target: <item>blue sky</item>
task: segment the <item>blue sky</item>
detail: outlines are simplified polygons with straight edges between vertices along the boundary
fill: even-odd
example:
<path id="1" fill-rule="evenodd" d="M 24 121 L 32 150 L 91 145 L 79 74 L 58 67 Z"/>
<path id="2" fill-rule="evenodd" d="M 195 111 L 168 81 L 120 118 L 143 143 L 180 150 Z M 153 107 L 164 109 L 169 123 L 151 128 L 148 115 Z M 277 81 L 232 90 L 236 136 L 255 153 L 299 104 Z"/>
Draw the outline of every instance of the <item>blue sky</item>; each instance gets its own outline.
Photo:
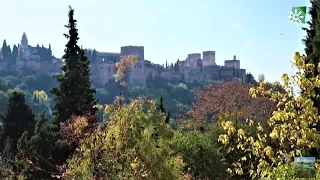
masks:
<path id="1" fill-rule="evenodd" d="M 42 0 L 11 0 L 1 4 L 0 18 L 1 16 L 0 43 L 5 38 L 8 44 L 19 44 L 23 31 L 27 34 L 30 45 L 43 44 L 47 47 L 50 42 L 54 55 L 58 57 L 62 56 L 66 40 L 62 34 L 68 31 L 62 26 L 68 23 L 68 4 L 75 8 L 75 17 L 78 21 L 78 26 L 80 37 L 79 44 L 86 48 L 94 48 L 99 51 L 114 52 L 119 52 L 122 45 L 138 45 L 145 46 L 145 59 L 161 64 L 165 63 L 166 59 L 171 63 L 178 59 L 182 60 L 186 58 L 188 53 L 200 53 L 207 50 L 216 50 L 216 62 L 222 66 L 225 60 L 230 59 L 235 55 L 241 59 L 241 67 L 253 73 L 256 78 L 259 73 L 265 73 L 266 81 L 278 81 L 283 72 L 292 73 L 291 63 L 294 51 L 304 52 L 301 40 L 306 34 L 301 30 L 302 24 L 295 25 L 289 22 L 288 17 L 293 6 L 309 6 L 309 2 L 304 0 L 180 0 L 64 0 L 46 1 Z"/>

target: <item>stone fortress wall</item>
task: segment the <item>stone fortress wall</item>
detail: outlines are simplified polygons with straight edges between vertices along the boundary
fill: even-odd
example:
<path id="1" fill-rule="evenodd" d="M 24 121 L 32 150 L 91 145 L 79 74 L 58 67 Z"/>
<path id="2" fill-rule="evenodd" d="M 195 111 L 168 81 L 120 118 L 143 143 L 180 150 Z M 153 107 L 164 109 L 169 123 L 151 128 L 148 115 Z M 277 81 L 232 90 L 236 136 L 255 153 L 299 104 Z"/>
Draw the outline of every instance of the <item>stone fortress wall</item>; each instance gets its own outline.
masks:
<path id="1" fill-rule="evenodd" d="M 215 51 L 204 51 L 201 59 L 201 53 L 196 53 L 188 54 L 186 59 L 182 61 L 178 60 L 175 64 L 175 67 L 171 66 L 164 67 L 163 65 L 155 64 L 150 61 L 145 59 L 144 54 L 144 46 L 134 46 L 130 45 L 121 47 L 120 52 L 96 52 L 96 60 L 90 64 L 92 79 L 95 84 L 103 85 L 114 80 L 114 77 L 116 70 L 114 66 L 122 57 L 130 55 L 136 56 L 137 62 L 130 69 L 127 75 L 129 83 L 133 85 L 145 86 L 147 80 L 161 78 L 167 80 L 175 80 L 190 83 L 195 81 L 231 79 L 235 77 L 240 79 L 244 79 L 246 74 L 246 70 L 240 68 L 240 61 L 234 56 L 232 60 L 226 60 L 224 66 L 216 65 Z M 15 69 L 31 69 L 41 73 L 56 73 L 61 72 L 62 60 L 53 56 L 51 60 L 45 62 L 41 61 L 39 55 L 37 55 L 36 48 L 28 45 L 27 37 L 24 32 L 20 45 L 19 43 L 19 55 L 16 61 Z M 1 55 L 0 58 L 0 68 L 4 69 L 7 68 L 6 61 L 1 60 Z M 86 53 L 93 53 L 90 50 Z"/>
<path id="2" fill-rule="evenodd" d="M 144 59 L 144 46 L 122 46 L 120 53 L 114 53 L 113 55 L 117 57 L 116 59 L 120 59 L 121 57 L 129 55 L 133 55 L 137 57 L 137 63 L 129 70 L 128 77 L 129 83 L 133 85 L 145 85 L 148 79 L 155 79 L 160 78 L 168 80 L 174 80 L 186 82 L 191 83 L 195 81 L 214 80 L 231 79 L 235 77 L 240 79 L 244 79 L 246 75 L 246 69 L 240 69 L 240 60 L 237 60 L 235 55 L 232 60 L 226 60 L 224 66 L 216 65 L 215 51 L 204 51 L 201 59 L 201 53 L 196 53 L 188 54 L 187 58 L 182 61 L 178 60 L 176 63 L 178 67 L 175 69 L 171 67 L 164 67 L 163 65 L 155 64 L 148 60 Z M 97 69 L 98 70 L 91 73 L 100 74 L 97 80 L 99 84 L 105 84 L 114 79 L 115 70 L 113 66 L 115 64 L 106 56 L 104 57 L 100 57 L 96 63 L 91 63 L 91 70 Z M 108 68 L 108 75 L 102 75 L 106 73 L 106 68 Z M 98 54 L 101 52 L 97 52 Z"/>

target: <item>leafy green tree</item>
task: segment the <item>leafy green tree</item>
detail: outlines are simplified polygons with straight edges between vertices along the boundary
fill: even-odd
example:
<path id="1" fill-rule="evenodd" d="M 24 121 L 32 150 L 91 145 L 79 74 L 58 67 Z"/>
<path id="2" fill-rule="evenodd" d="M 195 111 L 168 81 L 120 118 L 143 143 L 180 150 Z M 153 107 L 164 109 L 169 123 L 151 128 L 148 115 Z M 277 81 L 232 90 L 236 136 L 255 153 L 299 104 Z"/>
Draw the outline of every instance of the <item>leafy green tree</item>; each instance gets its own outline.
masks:
<path id="1" fill-rule="evenodd" d="M 208 128 L 209 131 L 202 133 L 199 131 L 190 131 L 185 133 L 177 132 L 174 142 L 174 148 L 177 153 L 181 155 L 184 161 L 184 168 L 185 172 L 191 173 L 193 179 L 226 179 L 226 165 L 223 160 L 223 155 L 219 151 L 219 146 L 216 140 L 218 137 L 221 130 L 217 125 L 212 125 Z"/>
<path id="2" fill-rule="evenodd" d="M 35 90 L 44 90 L 46 92 L 50 92 L 51 89 L 54 88 L 58 87 L 58 83 L 57 82 L 54 78 L 53 79 L 51 74 L 41 73 L 42 74 L 38 74 L 36 79 L 39 85 L 35 86 L 30 86 Z M 30 87 L 29 89 L 31 89 Z"/>
<path id="3" fill-rule="evenodd" d="M 4 92 L 0 90 L 0 110 L 2 113 L 5 109 L 6 105 L 8 101 L 8 97 L 9 98 L 7 94 Z"/>
<path id="4" fill-rule="evenodd" d="M 1 116 L 2 122 L 0 137 L 1 142 L 0 143 L 1 147 L 5 146 L 4 145 L 5 139 L 10 138 L 12 151 L 15 152 L 17 149 L 17 144 L 18 140 L 25 131 L 29 132 L 30 135 L 32 135 L 35 122 L 33 113 L 32 113 L 31 109 L 25 102 L 25 95 L 22 93 L 18 91 L 13 91 L 9 96 L 9 100 L 4 112 Z"/>
<path id="5" fill-rule="evenodd" d="M 255 79 L 251 73 L 250 72 L 246 74 L 245 82 L 251 84 L 257 84 L 257 83 Z"/>
<path id="6" fill-rule="evenodd" d="M 147 88 L 146 87 L 136 86 L 129 86 L 129 90 L 128 93 L 130 98 L 136 98 L 142 96 L 149 97 L 149 93 L 150 94 Z"/>
<path id="7" fill-rule="evenodd" d="M 8 89 L 6 81 L 2 78 L 0 78 L 0 90 L 6 92 Z"/>
<path id="8" fill-rule="evenodd" d="M 48 100 L 48 95 L 44 92 L 46 91 L 37 91 L 37 90 L 33 92 L 33 108 L 36 115 L 38 115 L 42 110 L 46 108 L 47 104 L 49 99 Z"/>
<path id="9" fill-rule="evenodd" d="M 24 76 L 23 82 L 28 88 L 28 89 L 32 91 L 37 90 L 39 90 L 41 86 L 41 84 L 39 83 L 36 75 L 29 75 L 25 77 Z"/>
<path id="10" fill-rule="evenodd" d="M 30 138 L 28 131 L 25 131 L 19 139 L 17 145 L 17 153 L 13 155 L 13 159 L 11 158 L 7 164 L 10 167 L 12 167 L 11 172 L 20 176 L 18 179 L 30 179 L 30 180 L 37 179 L 52 179 L 52 175 L 54 174 L 54 171 L 57 171 L 55 165 L 50 163 L 51 157 L 51 153 L 54 147 L 54 143 L 48 122 L 45 116 L 45 111 L 38 118 L 35 127 L 34 132 L 32 132 L 33 136 Z"/>
<path id="11" fill-rule="evenodd" d="M 78 38 L 78 31 L 76 27 L 76 21 L 73 16 L 74 16 L 74 11 L 70 6 L 69 17 L 69 24 L 65 26 L 69 29 L 69 34 L 65 34 L 65 37 L 69 40 L 66 46 L 65 53 L 63 57 L 65 59 L 65 63 L 62 68 L 64 73 L 60 75 L 55 76 L 59 83 L 59 88 L 52 88 L 52 93 L 56 96 L 54 110 L 55 119 L 55 123 L 58 124 L 61 122 L 65 122 L 73 115 L 78 115 L 95 114 L 97 110 L 95 106 L 97 102 L 94 98 L 95 89 L 91 88 L 90 76 L 89 61 L 85 54 L 84 50 L 77 45 Z"/>
<path id="12" fill-rule="evenodd" d="M 52 174 L 53 176 L 57 170 L 54 163 L 53 165 L 51 160 L 52 156 L 52 151 L 54 148 L 54 143 L 53 133 L 50 126 L 51 126 L 50 122 L 48 120 L 45 115 L 45 111 L 43 111 L 37 119 L 37 121 L 35 125 L 34 134 L 29 140 L 28 138 L 28 147 L 29 148 L 25 149 L 29 151 L 24 153 L 27 154 L 28 159 L 27 159 L 30 165 L 32 170 L 31 174 L 34 179 L 47 179 L 51 178 Z"/>
<path id="13" fill-rule="evenodd" d="M 127 74 L 130 69 L 136 62 L 137 61 L 136 56 L 126 56 L 121 59 L 120 60 L 119 62 L 115 63 L 116 72 L 114 76 L 115 78 L 115 82 L 118 83 L 119 87 L 119 95 L 117 98 L 118 101 L 117 102 L 121 105 L 123 102 L 124 98 L 123 93 L 124 95 L 124 89 L 127 85 L 126 80 L 128 76 L 127 75 Z"/>
<path id="14" fill-rule="evenodd" d="M 18 165 L 16 155 L 12 153 L 11 148 L 11 144 L 9 140 L 6 140 L 3 148 L 1 149 L 0 154 L 0 169 L 1 167 L 0 175 L 0 179 L 9 179 L 7 180 L 16 179 L 26 179 L 24 175 L 24 172 L 18 171 L 17 170 L 17 166 L 20 166 L 21 164 L 20 162 Z"/>
<path id="15" fill-rule="evenodd" d="M 133 100 L 128 104 L 124 104 L 120 105 L 116 103 L 108 107 L 106 110 L 111 112 L 109 121 L 105 122 L 105 128 L 97 129 L 91 132 L 87 133 L 88 125 L 86 118 L 80 117 L 68 126 L 70 127 L 66 130 L 71 133 L 70 137 L 80 137 L 80 145 L 77 151 L 72 155 L 68 161 L 67 167 L 63 174 L 64 178 L 69 179 L 129 179 L 174 180 L 183 178 L 182 165 L 182 160 L 180 156 L 174 155 L 171 143 L 174 133 L 172 129 L 165 123 L 165 116 L 156 107 L 156 102 L 140 98 L 141 99 Z"/>
<path id="16" fill-rule="evenodd" d="M 99 103 L 103 105 L 108 104 L 112 102 L 112 99 L 110 93 L 106 90 L 102 88 L 98 88 L 97 90 L 96 88 L 96 98 L 99 99 Z"/>

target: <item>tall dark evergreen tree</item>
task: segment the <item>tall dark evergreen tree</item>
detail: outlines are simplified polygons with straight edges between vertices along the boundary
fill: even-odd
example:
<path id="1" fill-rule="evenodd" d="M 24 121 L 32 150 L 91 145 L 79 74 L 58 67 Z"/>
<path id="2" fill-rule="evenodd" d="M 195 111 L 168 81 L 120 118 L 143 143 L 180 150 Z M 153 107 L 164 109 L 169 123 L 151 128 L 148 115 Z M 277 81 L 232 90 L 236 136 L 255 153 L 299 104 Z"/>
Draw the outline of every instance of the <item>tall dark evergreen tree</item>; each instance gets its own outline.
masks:
<path id="1" fill-rule="evenodd" d="M 91 55 L 91 61 L 94 62 L 97 60 L 97 53 L 95 49 L 94 49 Z"/>
<path id="2" fill-rule="evenodd" d="M 307 56 L 306 61 L 306 65 L 308 63 L 313 64 L 317 67 L 320 62 L 320 8 L 320 1 L 318 0 L 311 0 L 311 6 L 309 10 L 309 14 L 311 15 L 311 20 L 308 22 L 309 28 L 304 28 L 302 29 L 306 31 L 307 35 L 305 39 L 303 41 L 306 47 L 305 48 L 305 52 Z M 314 90 L 315 92 L 315 96 L 311 97 L 314 103 L 314 107 L 318 108 L 318 113 L 320 116 L 320 88 L 316 87 Z M 305 72 L 305 74 L 306 78 L 310 78 L 318 76 L 320 73 L 318 70 L 318 68 L 315 68 L 313 72 Z M 320 150 L 315 148 L 311 150 L 311 156 L 318 158 L 320 157 Z M 319 133 L 320 131 L 320 123 L 318 123 L 314 126 Z M 304 91 L 303 88 L 301 94 L 304 95 Z"/>
<path id="3" fill-rule="evenodd" d="M 312 56 L 310 55 L 314 54 L 313 47 L 313 39 L 316 35 L 316 24 L 318 15 L 317 8 L 318 0 L 310 0 L 311 6 L 309 10 L 309 14 L 311 15 L 311 20 L 308 22 L 307 23 L 309 26 L 309 28 L 301 28 L 306 31 L 307 35 L 305 39 L 303 39 L 303 43 L 304 43 L 306 47 L 305 48 L 305 52 L 308 57 L 307 60 L 310 61 L 312 60 Z"/>
<path id="4" fill-rule="evenodd" d="M 164 107 L 163 100 L 163 96 L 160 96 L 158 103 L 157 109 L 161 112 L 164 113 L 166 113 L 166 111 Z M 166 118 L 165 123 L 169 124 L 170 116 L 170 111 L 169 111 L 166 116 Z"/>
<path id="5" fill-rule="evenodd" d="M 48 54 L 48 60 L 51 61 L 52 55 L 51 43 L 50 45 L 49 43 Z"/>
<path id="6" fill-rule="evenodd" d="M 49 122 L 45 115 L 45 111 L 43 111 L 37 119 L 34 130 L 34 134 L 30 139 L 28 143 L 29 143 L 29 145 L 28 150 L 31 152 L 27 152 L 24 154 L 28 155 L 30 160 L 32 160 L 34 166 L 40 167 L 44 170 L 38 171 L 34 171 L 32 174 L 33 179 L 51 179 L 52 175 L 51 172 L 55 172 L 56 171 L 56 167 L 52 166 L 51 157 L 55 142 L 54 141 L 52 131 L 51 131 Z"/>
<path id="7" fill-rule="evenodd" d="M 3 59 L 8 60 L 9 60 L 11 51 L 9 52 L 8 46 L 6 40 L 4 40 L 2 46 L 1 52 L 2 52 Z"/>
<path id="8" fill-rule="evenodd" d="M 11 147 L 13 151 L 14 152 L 17 148 L 17 144 L 18 140 L 26 130 L 30 136 L 31 134 L 32 136 L 35 123 L 35 119 L 31 109 L 26 103 L 25 100 L 25 95 L 21 92 L 17 91 L 13 91 L 10 95 L 8 102 L 8 103 L 4 112 L 1 116 L 2 121 L 2 125 L 0 135 L 0 144 L 2 148 L 4 144 L 4 141 L 8 138 L 10 138 L 11 142 Z"/>
<path id="9" fill-rule="evenodd" d="M 163 104 L 163 96 L 160 96 L 158 103 L 157 109 L 163 113 L 165 113 L 166 112 Z"/>
<path id="10" fill-rule="evenodd" d="M 59 83 L 59 87 L 52 89 L 52 93 L 56 96 L 54 110 L 55 120 L 53 121 L 57 124 L 67 121 L 72 115 L 85 115 L 89 114 L 91 115 L 96 113 L 97 109 L 95 106 L 97 102 L 94 97 L 95 90 L 91 88 L 89 63 L 90 63 L 88 59 L 85 55 L 85 51 L 77 45 L 78 39 L 78 31 L 76 27 L 76 23 L 77 21 L 73 18 L 74 14 L 74 10 L 70 7 L 69 16 L 69 22 L 66 26 L 69 30 L 69 34 L 65 34 L 65 37 L 69 40 L 66 46 L 64 57 L 65 63 L 62 68 L 62 70 L 64 73 L 55 77 Z"/>
<path id="11" fill-rule="evenodd" d="M 3 40 L 2 49 L 7 47 L 7 43 L 5 39 Z"/>
<path id="12" fill-rule="evenodd" d="M 246 74 L 245 81 L 247 83 L 253 84 L 257 84 L 257 82 L 254 78 L 253 76 L 250 72 Z"/>
<path id="13" fill-rule="evenodd" d="M 168 66 L 168 63 L 166 58 L 166 63 L 165 67 L 167 70 Z"/>
<path id="14" fill-rule="evenodd" d="M 178 72 L 178 64 L 176 62 L 174 65 L 174 72 Z"/>
<path id="15" fill-rule="evenodd" d="M 18 47 L 15 45 L 14 44 L 12 51 L 12 60 L 15 62 L 18 57 Z"/>
<path id="16" fill-rule="evenodd" d="M 12 51 L 10 45 L 8 45 L 7 47 L 6 54 L 7 54 L 6 57 L 7 55 L 7 60 L 11 61 L 12 59 Z"/>

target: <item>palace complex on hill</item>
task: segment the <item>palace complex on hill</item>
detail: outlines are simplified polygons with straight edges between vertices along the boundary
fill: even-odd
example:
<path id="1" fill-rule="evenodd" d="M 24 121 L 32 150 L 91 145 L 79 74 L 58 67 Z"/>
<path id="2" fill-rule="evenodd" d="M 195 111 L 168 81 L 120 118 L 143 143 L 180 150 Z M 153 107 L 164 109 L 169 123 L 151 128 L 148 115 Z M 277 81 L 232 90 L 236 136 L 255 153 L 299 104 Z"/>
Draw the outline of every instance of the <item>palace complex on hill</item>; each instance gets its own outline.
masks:
<path id="1" fill-rule="evenodd" d="M 129 55 L 134 55 L 137 59 L 137 63 L 132 66 L 127 74 L 129 83 L 133 85 L 145 86 L 147 79 L 160 79 L 173 80 L 190 83 L 195 81 L 212 80 L 220 80 L 236 78 L 245 79 L 246 75 L 246 70 L 240 68 L 240 61 L 234 55 L 232 60 L 226 60 L 223 66 L 218 65 L 216 64 L 215 51 L 204 51 L 202 54 L 198 53 L 188 54 L 187 58 L 181 61 L 178 59 L 176 63 L 169 65 L 168 64 L 164 65 L 155 64 L 144 58 L 144 46 L 122 46 L 120 52 L 115 53 L 111 52 L 101 52 L 94 50 L 85 50 L 87 55 L 91 61 L 90 67 L 92 75 L 92 79 L 95 84 L 103 85 L 114 80 L 115 69 L 114 64 L 119 61 L 123 57 Z M 13 49 L 10 61 L 5 57 L 9 53 L 4 53 L 3 47 L 0 53 L 0 69 L 16 68 L 17 70 L 26 69 L 31 69 L 41 73 L 57 73 L 61 72 L 61 67 L 63 63 L 63 59 L 55 58 L 52 54 L 50 44 L 49 48 L 39 47 L 39 44 L 35 47 L 28 45 L 28 40 L 26 35 L 24 32 L 20 43 L 17 47 L 17 50 Z M 18 51 L 16 56 L 14 55 L 15 51 Z M 13 66 L 11 62 L 15 62 Z"/>

